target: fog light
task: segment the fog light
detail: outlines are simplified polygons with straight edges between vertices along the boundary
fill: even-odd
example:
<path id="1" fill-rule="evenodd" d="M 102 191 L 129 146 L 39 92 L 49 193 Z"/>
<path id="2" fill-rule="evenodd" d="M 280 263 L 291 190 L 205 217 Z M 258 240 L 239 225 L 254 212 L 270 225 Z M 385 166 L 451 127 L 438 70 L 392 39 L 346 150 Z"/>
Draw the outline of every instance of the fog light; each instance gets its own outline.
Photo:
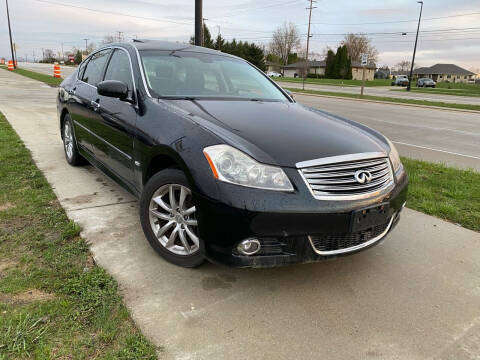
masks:
<path id="1" fill-rule="evenodd" d="M 256 239 L 250 238 L 252 239 L 248 239 L 241 241 L 237 247 L 237 249 L 240 254 L 250 256 L 255 254 L 259 252 L 261 248 L 261 246 L 260 242 Z"/>

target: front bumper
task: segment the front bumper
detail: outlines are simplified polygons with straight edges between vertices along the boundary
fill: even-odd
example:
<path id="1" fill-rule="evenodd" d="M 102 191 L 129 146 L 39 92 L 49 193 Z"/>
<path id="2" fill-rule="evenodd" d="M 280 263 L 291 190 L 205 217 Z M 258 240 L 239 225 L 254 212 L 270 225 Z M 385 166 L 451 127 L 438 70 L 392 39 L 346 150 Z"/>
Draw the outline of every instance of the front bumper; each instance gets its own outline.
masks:
<path id="1" fill-rule="evenodd" d="M 239 267 L 266 267 L 298 263 L 308 263 L 361 251 L 377 244 L 395 227 L 399 220 L 401 211 L 406 201 L 408 182 L 407 175 L 403 172 L 396 177 L 396 184 L 390 192 L 379 197 L 354 201 L 323 201 L 314 199 L 307 189 L 300 188 L 293 194 L 259 191 L 228 184 L 219 184 L 220 192 L 230 195 L 223 201 L 216 201 L 196 193 L 197 198 L 199 222 L 199 236 L 204 239 L 207 258 L 211 261 Z M 389 203 L 388 214 L 388 224 L 380 224 L 371 230 L 369 239 L 360 243 L 354 242 L 367 235 L 351 233 L 350 226 L 352 211 L 383 203 Z M 321 243 L 333 237 L 337 239 L 340 235 L 352 243 L 347 252 L 326 252 L 321 250 Z M 262 245 L 262 250 L 257 254 L 250 256 L 242 256 L 236 249 L 239 242 L 248 238 L 257 238 Z M 378 228 L 377 234 L 372 233 Z M 315 244 L 320 244 L 318 249 Z"/>

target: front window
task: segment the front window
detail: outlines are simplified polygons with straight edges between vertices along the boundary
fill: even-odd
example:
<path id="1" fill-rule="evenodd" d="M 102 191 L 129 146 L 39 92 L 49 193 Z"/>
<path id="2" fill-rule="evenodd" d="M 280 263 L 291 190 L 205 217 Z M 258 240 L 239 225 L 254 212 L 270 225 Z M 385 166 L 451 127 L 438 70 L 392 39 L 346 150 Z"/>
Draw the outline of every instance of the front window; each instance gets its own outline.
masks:
<path id="1" fill-rule="evenodd" d="M 269 80 L 259 71 L 244 61 L 226 56 L 183 51 L 140 51 L 148 88 L 154 97 L 181 98 L 189 97 L 207 99 L 257 100 L 268 101 L 287 101 L 286 96 Z"/>

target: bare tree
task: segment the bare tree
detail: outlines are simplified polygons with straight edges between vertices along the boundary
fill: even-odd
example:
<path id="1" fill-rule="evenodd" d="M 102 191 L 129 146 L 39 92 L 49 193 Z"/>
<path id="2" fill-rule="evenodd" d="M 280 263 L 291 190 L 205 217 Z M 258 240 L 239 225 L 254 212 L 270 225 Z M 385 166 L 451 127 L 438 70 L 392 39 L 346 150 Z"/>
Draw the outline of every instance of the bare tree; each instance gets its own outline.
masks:
<path id="1" fill-rule="evenodd" d="M 43 60 L 46 62 L 53 62 L 55 59 L 55 54 L 53 50 L 51 49 L 45 49 L 43 54 Z"/>
<path id="2" fill-rule="evenodd" d="M 114 35 L 112 35 L 108 34 L 110 35 L 105 35 L 102 41 L 102 44 L 108 44 L 113 43 L 117 41 Z"/>
<path id="3" fill-rule="evenodd" d="M 371 44 L 371 39 L 364 35 L 351 33 L 347 34 L 341 43 L 342 47 L 344 44 L 347 48 L 347 51 L 352 61 L 356 61 L 357 62 L 361 61 L 361 54 L 368 54 L 369 64 L 376 64 L 378 61 L 378 52 L 376 48 Z"/>
<path id="4" fill-rule="evenodd" d="M 274 32 L 269 47 L 270 52 L 282 60 L 282 65 L 287 65 L 288 61 L 288 56 L 292 51 L 300 46 L 300 37 L 297 29 L 294 23 L 284 23 L 282 26 L 277 28 Z"/>
<path id="5" fill-rule="evenodd" d="M 400 71 L 409 71 L 411 67 L 411 62 L 407 60 L 403 60 L 396 64 L 397 70 Z"/>

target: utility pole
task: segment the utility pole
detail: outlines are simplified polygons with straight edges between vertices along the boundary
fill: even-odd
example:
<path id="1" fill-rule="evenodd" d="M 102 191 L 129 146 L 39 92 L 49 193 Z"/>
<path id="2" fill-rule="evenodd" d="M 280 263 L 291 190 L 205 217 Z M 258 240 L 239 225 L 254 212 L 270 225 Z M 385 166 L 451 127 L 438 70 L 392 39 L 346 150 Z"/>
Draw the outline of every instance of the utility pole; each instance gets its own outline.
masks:
<path id="1" fill-rule="evenodd" d="M 307 74 L 309 70 L 308 64 L 309 52 L 309 43 L 311 35 L 310 34 L 311 24 L 312 10 L 317 7 L 313 7 L 314 0 L 309 0 L 310 2 L 310 6 L 305 9 L 309 10 L 309 20 L 308 25 L 307 42 L 306 49 L 305 64 L 303 77 L 302 88 L 304 90 L 305 81 Z"/>
<path id="2" fill-rule="evenodd" d="M 86 38 L 82 40 L 86 41 L 85 42 L 85 54 L 88 55 L 88 51 L 87 48 L 88 47 L 87 43 L 89 39 L 87 38 Z"/>
<path id="3" fill-rule="evenodd" d="M 195 45 L 198 46 L 202 46 L 203 42 L 203 25 L 202 4 L 202 0 L 195 0 Z"/>
<path id="4" fill-rule="evenodd" d="M 32 50 L 33 61 L 35 64 L 35 50 Z"/>
<path id="5" fill-rule="evenodd" d="M 423 7 L 423 1 L 417 1 L 421 6 L 420 11 L 418 25 L 417 30 L 415 43 L 411 68 L 409 76 L 409 82 L 407 86 L 407 91 L 410 91 L 413 74 L 414 65 L 416 52 L 417 45 L 419 32 Z"/>
<path id="6" fill-rule="evenodd" d="M 14 54 L 14 50 L 12 37 L 10 20 L 9 13 L 8 0 L 6 0 L 6 8 L 8 25 L 10 42 L 11 52 L 12 59 L 13 63 L 14 69 L 16 69 L 15 59 Z"/>
<path id="7" fill-rule="evenodd" d="M 121 31 L 116 31 L 118 35 L 118 42 L 121 42 L 122 40 L 122 36 L 123 32 Z"/>
<path id="8" fill-rule="evenodd" d="M 64 55 L 64 50 L 63 45 L 64 45 L 62 41 L 61 45 L 61 49 L 62 59 L 63 62 L 65 60 Z"/>

